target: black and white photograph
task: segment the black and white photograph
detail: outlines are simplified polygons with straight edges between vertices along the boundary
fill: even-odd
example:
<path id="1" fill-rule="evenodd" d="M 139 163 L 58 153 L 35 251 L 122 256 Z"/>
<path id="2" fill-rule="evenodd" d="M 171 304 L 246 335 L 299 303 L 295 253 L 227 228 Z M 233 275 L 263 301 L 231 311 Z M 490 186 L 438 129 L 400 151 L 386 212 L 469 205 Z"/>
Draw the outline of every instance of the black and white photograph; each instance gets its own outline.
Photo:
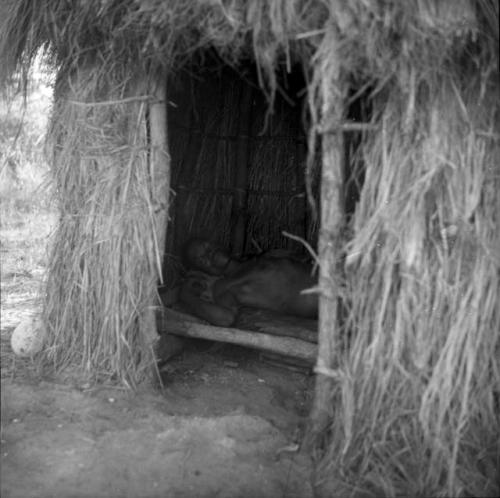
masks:
<path id="1" fill-rule="evenodd" d="M 0 494 L 2 498 L 476 498 L 500 496 L 500 93 L 499 0 L 0 0 L 0 369 L 1 373 Z"/>

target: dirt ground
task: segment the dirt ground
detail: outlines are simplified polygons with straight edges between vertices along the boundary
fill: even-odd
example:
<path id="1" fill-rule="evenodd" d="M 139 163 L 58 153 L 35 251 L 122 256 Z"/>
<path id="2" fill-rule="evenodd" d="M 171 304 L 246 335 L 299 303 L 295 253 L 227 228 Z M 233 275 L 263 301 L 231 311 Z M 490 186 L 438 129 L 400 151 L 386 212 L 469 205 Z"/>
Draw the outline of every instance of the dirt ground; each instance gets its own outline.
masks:
<path id="1" fill-rule="evenodd" d="M 16 359 L 10 349 L 10 334 L 20 319 L 38 310 L 38 293 L 46 265 L 45 247 L 51 223 L 41 223 L 35 217 L 1 229 L 2 284 L 1 333 L 1 497 L 173 497 L 289 497 L 306 498 L 312 496 L 310 481 L 311 466 L 307 456 L 296 451 L 312 398 L 313 377 L 305 371 L 293 371 L 266 362 L 257 352 L 233 346 L 191 341 L 183 354 L 163 365 L 164 387 L 141 386 L 136 392 L 115 387 L 87 385 L 74 380 L 40 378 L 29 360 Z"/>

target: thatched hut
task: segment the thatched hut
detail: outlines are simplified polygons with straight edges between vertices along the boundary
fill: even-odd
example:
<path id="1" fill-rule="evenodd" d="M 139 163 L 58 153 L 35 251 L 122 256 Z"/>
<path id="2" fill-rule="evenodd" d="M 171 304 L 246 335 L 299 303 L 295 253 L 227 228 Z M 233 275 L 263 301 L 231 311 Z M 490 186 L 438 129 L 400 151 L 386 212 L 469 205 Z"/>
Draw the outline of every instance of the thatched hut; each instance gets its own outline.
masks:
<path id="1" fill-rule="evenodd" d="M 43 359 L 58 366 L 77 361 L 87 370 L 135 384 L 153 364 L 158 280 L 168 283 L 185 237 L 204 230 L 234 251 L 285 246 L 296 242 L 281 235 L 284 230 L 305 241 L 318 253 L 320 305 L 316 392 L 308 444 L 316 463 L 314 480 L 318 496 L 363 492 L 371 496 L 497 496 L 499 492 L 500 278 L 499 51 L 497 0 L 421 0 L 408 2 L 285 0 L 133 0 L 119 1 L 9 0 L 1 14 L 0 50 L 4 82 L 17 71 L 26 72 L 41 47 L 57 71 L 51 133 L 53 174 L 60 212 L 47 282 L 44 315 L 49 336 Z"/>

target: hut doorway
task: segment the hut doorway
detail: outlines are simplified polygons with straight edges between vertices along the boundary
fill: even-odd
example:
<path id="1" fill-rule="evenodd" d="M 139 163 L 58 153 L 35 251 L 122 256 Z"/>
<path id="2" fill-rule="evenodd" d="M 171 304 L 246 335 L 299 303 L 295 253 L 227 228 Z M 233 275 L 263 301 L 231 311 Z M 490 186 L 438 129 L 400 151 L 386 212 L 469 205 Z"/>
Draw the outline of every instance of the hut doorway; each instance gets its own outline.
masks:
<path id="1" fill-rule="evenodd" d="M 312 366 L 316 357 L 317 320 L 282 316 L 261 310 L 241 310 L 233 330 L 223 330 L 192 319 L 178 303 L 178 292 L 186 270 L 183 266 L 183 247 L 189 238 L 198 237 L 210 239 L 236 258 L 249 258 L 271 250 L 283 250 L 304 261 L 311 257 L 306 246 L 315 251 L 318 225 L 306 194 L 305 175 L 307 155 L 307 144 L 304 105 L 306 82 L 300 66 L 289 73 L 278 74 L 278 90 L 271 108 L 260 88 L 257 70 L 253 63 L 237 69 L 214 62 L 196 68 L 190 67 L 170 78 L 168 85 L 168 127 L 172 190 L 163 269 L 165 285 L 160 288 L 164 307 L 159 327 L 161 332 L 239 344 L 289 355 Z"/>
<path id="2" fill-rule="evenodd" d="M 183 248 L 188 238 L 199 237 L 210 239 L 236 258 L 255 256 L 266 251 L 280 249 L 288 251 L 298 258 L 311 260 L 310 250 L 316 251 L 319 221 L 310 205 L 319 206 L 319 178 L 321 173 L 319 153 L 316 166 L 309 175 L 313 198 L 308 198 L 306 191 L 307 133 L 307 115 L 305 111 L 307 84 L 302 66 L 295 66 L 292 71 L 283 70 L 276 74 L 277 90 L 271 107 L 262 90 L 257 69 L 253 61 L 235 69 L 210 56 L 172 75 L 168 81 L 167 124 L 171 165 L 171 195 L 163 269 L 164 283 L 160 288 L 163 306 L 158 329 L 163 333 L 234 343 L 289 355 L 312 366 L 316 360 L 318 324 L 316 320 L 299 320 L 262 311 L 243 310 L 233 330 L 221 330 L 187 316 L 178 298 L 179 289 L 187 271 L 183 264 Z M 343 208 L 347 222 L 353 217 L 364 178 L 363 166 L 359 151 L 361 133 L 354 123 L 367 120 L 369 113 L 367 92 L 353 92 L 354 96 L 347 110 L 346 119 L 354 125 L 344 133 L 345 178 Z M 167 355 L 178 350 L 178 339 L 162 336 L 163 353 Z"/>

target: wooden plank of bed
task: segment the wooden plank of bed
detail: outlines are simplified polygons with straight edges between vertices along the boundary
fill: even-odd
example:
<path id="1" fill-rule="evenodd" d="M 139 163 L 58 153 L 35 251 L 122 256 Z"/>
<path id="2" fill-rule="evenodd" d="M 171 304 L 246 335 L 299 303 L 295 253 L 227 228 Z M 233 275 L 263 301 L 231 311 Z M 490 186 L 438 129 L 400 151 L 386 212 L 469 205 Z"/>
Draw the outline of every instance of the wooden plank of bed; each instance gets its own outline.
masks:
<path id="1" fill-rule="evenodd" d="M 252 331 L 233 328 L 218 327 L 204 323 L 192 316 L 169 308 L 163 308 L 161 313 L 162 317 L 159 321 L 159 331 L 181 336 L 230 343 L 301 359 L 313 364 L 316 360 L 317 352 L 317 345 L 300 338 L 278 335 L 276 328 L 270 327 L 274 331 L 270 333 Z"/>
<path id="2" fill-rule="evenodd" d="M 258 332 L 273 335 L 287 337 L 291 337 L 311 343 L 317 343 L 318 335 L 317 330 L 313 331 L 299 325 L 295 325 L 292 323 L 280 321 L 274 321 L 258 318 L 253 320 L 250 327 L 245 324 L 239 327 L 246 329 L 255 330 Z"/>

